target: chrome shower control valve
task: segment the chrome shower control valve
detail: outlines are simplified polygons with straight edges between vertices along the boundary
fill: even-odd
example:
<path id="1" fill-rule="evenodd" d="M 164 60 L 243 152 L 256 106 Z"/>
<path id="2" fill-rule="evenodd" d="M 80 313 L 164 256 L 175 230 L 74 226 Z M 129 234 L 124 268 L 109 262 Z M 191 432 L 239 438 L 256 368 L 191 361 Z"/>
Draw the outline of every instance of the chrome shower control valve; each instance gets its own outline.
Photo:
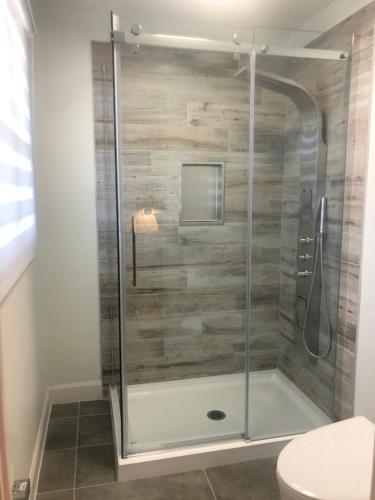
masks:
<path id="1" fill-rule="evenodd" d="M 301 262 L 305 262 L 312 259 L 312 255 L 309 254 L 309 253 L 306 253 L 299 255 L 299 257 L 298 257 Z"/>
<path id="2" fill-rule="evenodd" d="M 314 240 L 314 238 L 311 238 L 307 236 L 305 237 L 301 237 L 299 240 L 299 242 L 303 244 L 307 244 L 313 242 Z"/>
<path id="3" fill-rule="evenodd" d="M 295 275 L 298 279 L 298 277 L 302 277 L 304 278 L 308 277 L 312 275 L 312 272 L 307 270 L 303 270 L 305 271 L 296 271 Z"/>

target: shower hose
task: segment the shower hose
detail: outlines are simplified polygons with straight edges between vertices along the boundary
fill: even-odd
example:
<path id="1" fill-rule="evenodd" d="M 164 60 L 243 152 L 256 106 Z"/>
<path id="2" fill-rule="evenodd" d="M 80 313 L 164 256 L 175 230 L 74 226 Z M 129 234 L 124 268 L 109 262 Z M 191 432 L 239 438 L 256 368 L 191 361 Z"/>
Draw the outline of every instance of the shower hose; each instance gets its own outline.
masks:
<path id="1" fill-rule="evenodd" d="M 313 270 L 311 277 L 311 282 L 303 324 L 302 334 L 303 344 L 309 355 L 316 359 L 324 359 L 329 355 L 332 345 L 332 331 L 329 318 L 325 289 L 323 261 L 323 241 L 324 229 L 323 231 L 324 223 L 324 208 L 325 200 L 322 198 L 321 207 L 321 219 L 320 230 L 317 236 L 315 257 L 314 261 Z M 316 274 L 318 259 L 320 263 L 321 287 L 322 292 L 323 311 L 327 324 L 329 341 L 326 349 L 321 353 L 314 353 L 309 347 L 306 338 L 306 325 L 311 303 L 315 278 Z"/>

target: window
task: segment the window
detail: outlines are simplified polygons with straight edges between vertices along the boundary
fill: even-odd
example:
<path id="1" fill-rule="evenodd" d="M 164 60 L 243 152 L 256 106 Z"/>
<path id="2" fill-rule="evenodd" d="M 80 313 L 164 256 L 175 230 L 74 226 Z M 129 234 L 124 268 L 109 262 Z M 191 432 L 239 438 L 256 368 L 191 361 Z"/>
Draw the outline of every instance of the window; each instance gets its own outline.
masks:
<path id="1" fill-rule="evenodd" d="M 27 4 L 20 0 L 0 0 L 0 303 L 29 264 L 33 255 L 35 240 L 35 220 L 32 155 L 31 87 L 30 71 L 31 51 L 31 16 Z"/>

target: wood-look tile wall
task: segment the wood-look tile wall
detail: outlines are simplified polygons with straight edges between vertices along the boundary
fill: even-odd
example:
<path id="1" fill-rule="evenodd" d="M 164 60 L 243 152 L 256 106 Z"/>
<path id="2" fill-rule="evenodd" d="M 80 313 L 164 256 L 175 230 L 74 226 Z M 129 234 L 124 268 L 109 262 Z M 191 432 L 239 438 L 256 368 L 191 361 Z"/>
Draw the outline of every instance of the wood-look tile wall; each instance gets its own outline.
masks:
<path id="1" fill-rule="evenodd" d="M 246 289 L 245 281 L 246 205 L 247 154 L 245 137 L 248 126 L 249 99 L 246 84 L 234 79 L 235 63 L 230 55 L 170 49 L 143 47 L 137 54 L 126 46 L 122 54 L 123 151 L 135 160 L 131 168 L 124 160 L 123 192 L 127 205 L 125 213 L 126 232 L 130 235 L 129 217 L 144 208 L 156 210 L 157 231 L 137 234 L 137 287 L 132 287 L 129 275 L 127 310 L 127 356 L 128 378 L 130 383 L 157 381 L 235 372 L 244 370 Z M 179 226 L 179 167 L 181 161 L 225 161 L 225 198 L 224 225 Z M 144 161 L 136 160 L 138 154 Z"/>
<path id="2" fill-rule="evenodd" d="M 116 196 L 114 149 L 113 107 L 113 89 L 110 44 L 97 43 L 93 42 L 92 47 L 94 110 L 95 124 L 96 197 L 98 248 L 99 261 L 100 321 L 101 359 L 103 388 L 106 391 L 110 383 L 119 383 L 120 369 L 118 306 L 118 269 L 116 223 Z"/>
<path id="3" fill-rule="evenodd" d="M 364 187 L 367 167 L 368 134 L 372 80 L 373 48 L 373 30 L 375 19 L 375 3 L 368 6 L 327 33 L 314 43 L 314 47 L 336 50 L 351 51 L 352 34 L 354 38 L 351 64 L 322 61 L 291 62 L 278 69 L 283 75 L 298 81 L 314 95 L 323 110 L 326 124 L 325 133 L 328 147 L 326 189 L 328 204 L 327 232 L 325 241 L 324 264 L 330 321 L 335 334 L 332 352 L 326 360 L 315 361 L 307 356 L 295 325 L 295 280 L 293 276 L 296 260 L 297 225 L 299 214 L 299 133 L 298 114 L 293 122 L 293 110 L 288 109 L 288 125 L 285 138 L 285 156 L 283 178 L 283 199 L 281 239 L 280 310 L 280 327 L 278 367 L 307 395 L 327 413 L 332 413 L 339 419 L 353 416 L 355 363 L 357 329 Z M 321 307 L 321 335 L 326 336 L 324 312 Z M 347 105 L 350 111 L 346 119 Z"/>
<path id="4" fill-rule="evenodd" d="M 339 304 L 337 327 L 336 387 L 335 394 L 335 412 L 338 419 L 353 416 L 355 363 L 359 298 L 359 280 L 360 274 L 363 220 L 363 200 L 367 167 L 368 135 L 371 103 L 373 52 L 373 34 L 375 19 L 375 2 L 366 7 L 324 35 L 318 42 L 319 47 L 350 51 L 352 37 L 354 33 L 354 40 L 351 67 L 348 126 L 346 153 L 346 171 L 344 195 L 342 245 Z"/>
<path id="5" fill-rule="evenodd" d="M 362 231 L 363 195 L 367 165 L 368 133 L 372 79 L 373 43 L 373 29 L 375 18 L 375 8 L 373 3 L 327 33 L 314 43 L 314 47 L 338 50 L 351 51 L 352 34 L 355 34 L 351 64 L 322 61 L 290 62 L 283 67 L 277 67 L 285 76 L 295 79 L 312 92 L 323 109 L 326 123 L 325 131 L 328 147 L 326 189 L 328 201 L 328 217 L 324 258 L 329 312 L 332 329 L 336 333 L 332 351 L 328 359 L 315 361 L 307 356 L 295 326 L 295 280 L 293 276 L 296 260 L 296 249 L 295 242 L 297 238 L 299 178 L 298 167 L 300 152 L 298 148 L 299 129 L 298 119 L 290 121 L 293 115 L 292 110 L 288 110 L 288 125 L 285 138 L 285 156 L 283 178 L 283 199 L 281 239 L 280 310 L 280 327 L 278 367 L 306 394 L 326 412 L 332 413 L 332 399 L 334 398 L 333 413 L 339 420 L 353 415 L 355 362 L 358 310 L 360 262 Z M 321 316 L 321 329 L 324 330 L 325 319 Z M 348 104 L 349 110 L 348 118 L 344 117 Z"/>
<path id="6" fill-rule="evenodd" d="M 301 117 L 294 104 L 289 103 L 285 143 L 283 193 L 280 297 L 280 353 L 278 366 L 303 392 L 328 414 L 332 414 L 333 409 L 336 343 L 335 338 L 338 304 L 344 191 L 345 181 L 345 152 L 347 127 L 348 73 L 348 63 L 344 62 L 310 60 L 302 62 L 291 58 L 286 64 L 290 78 L 298 82 L 314 96 L 323 113 L 324 125 L 324 139 L 327 145 L 326 173 L 323 179 L 327 206 L 327 213 L 323 251 L 324 289 L 326 297 L 333 342 L 331 352 L 327 358 L 316 360 L 307 353 L 302 340 L 302 330 L 296 325 L 296 280 L 294 274 L 297 267 L 297 244 L 300 215 L 301 167 L 301 158 L 306 156 L 301 134 Z M 323 301 L 321 299 L 320 312 L 320 353 L 326 348 L 328 339 L 328 325 Z M 314 278 L 320 280 L 320 274 Z M 320 273 L 320 265 L 316 270 Z"/>
<path id="7" fill-rule="evenodd" d="M 123 54 L 122 96 L 123 180 L 125 233 L 127 237 L 127 362 L 129 384 L 244 371 L 245 361 L 247 200 L 248 184 L 249 83 L 233 78 L 237 66 L 231 54 L 142 47 L 138 54 L 125 47 Z M 280 220 L 283 137 L 262 130 L 263 144 L 255 153 L 254 182 L 257 187 L 254 200 L 252 269 L 253 333 L 251 341 L 251 366 L 253 370 L 275 368 L 278 355 L 278 319 L 280 248 Z M 104 152 L 113 148 L 111 102 L 110 53 L 107 44 L 93 43 L 96 146 L 97 151 L 99 240 L 102 314 L 101 319 L 103 380 L 105 385 L 118 370 L 117 311 L 113 155 Z M 179 166 L 181 161 L 225 161 L 225 204 L 223 225 L 179 226 Z M 155 210 L 158 230 L 137 233 L 137 287 L 132 286 L 132 258 L 130 217 L 144 208 Z M 259 119 L 272 117 L 281 122 L 273 97 L 265 94 L 257 105 Z M 103 82 L 103 67 L 107 72 L 107 83 Z M 108 113 L 104 118 L 104 103 Z"/>
<path id="8" fill-rule="evenodd" d="M 250 317 L 251 321 L 250 347 L 252 352 L 259 342 L 267 342 L 271 349 L 272 357 L 279 358 L 279 305 L 280 299 L 281 228 L 282 194 L 285 146 L 284 132 L 287 109 L 287 100 L 279 94 L 261 88 L 257 86 L 255 94 L 255 121 L 254 154 L 252 192 L 252 232 L 251 236 L 252 246 L 252 262 L 250 271 L 251 291 Z M 259 365 L 253 361 L 257 353 L 250 352 L 250 371 L 259 370 Z M 272 365 L 265 363 L 264 368 L 277 367 L 277 358 Z"/>

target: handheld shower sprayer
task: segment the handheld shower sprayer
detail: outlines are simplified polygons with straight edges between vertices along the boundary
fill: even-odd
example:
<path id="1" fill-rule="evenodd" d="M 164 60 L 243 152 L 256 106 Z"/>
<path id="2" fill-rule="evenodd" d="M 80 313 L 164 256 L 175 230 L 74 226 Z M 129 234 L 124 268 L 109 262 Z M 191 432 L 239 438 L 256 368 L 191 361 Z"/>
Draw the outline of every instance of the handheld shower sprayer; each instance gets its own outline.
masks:
<path id="1" fill-rule="evenodd" d="M 310 356 L 316 359 L 324 359 L 329 355 L 332 345 L 332 329 L 331 329 L 329 316 L 325 291 L 324 271 L 323 262 L 323 242 L 325 229 L 326 215 L 326 209 L 327 201 L 325 196 L 320 198 L 319 215 L 319 229 L 316 236 L 315 255 L 312 274 L 311 275 L 311 281 L 302 330 L 302 338 L 304 346 Z M 306 325 L 308 316 L 310 309 L 316 275 L 318 260 L 320 264 L 321 289 L 323 310 L 327 324 L 328 338 L 329 340 L 326 349 L 321 353 L 314 353 L 308 346 L 306 338 Z"/>

